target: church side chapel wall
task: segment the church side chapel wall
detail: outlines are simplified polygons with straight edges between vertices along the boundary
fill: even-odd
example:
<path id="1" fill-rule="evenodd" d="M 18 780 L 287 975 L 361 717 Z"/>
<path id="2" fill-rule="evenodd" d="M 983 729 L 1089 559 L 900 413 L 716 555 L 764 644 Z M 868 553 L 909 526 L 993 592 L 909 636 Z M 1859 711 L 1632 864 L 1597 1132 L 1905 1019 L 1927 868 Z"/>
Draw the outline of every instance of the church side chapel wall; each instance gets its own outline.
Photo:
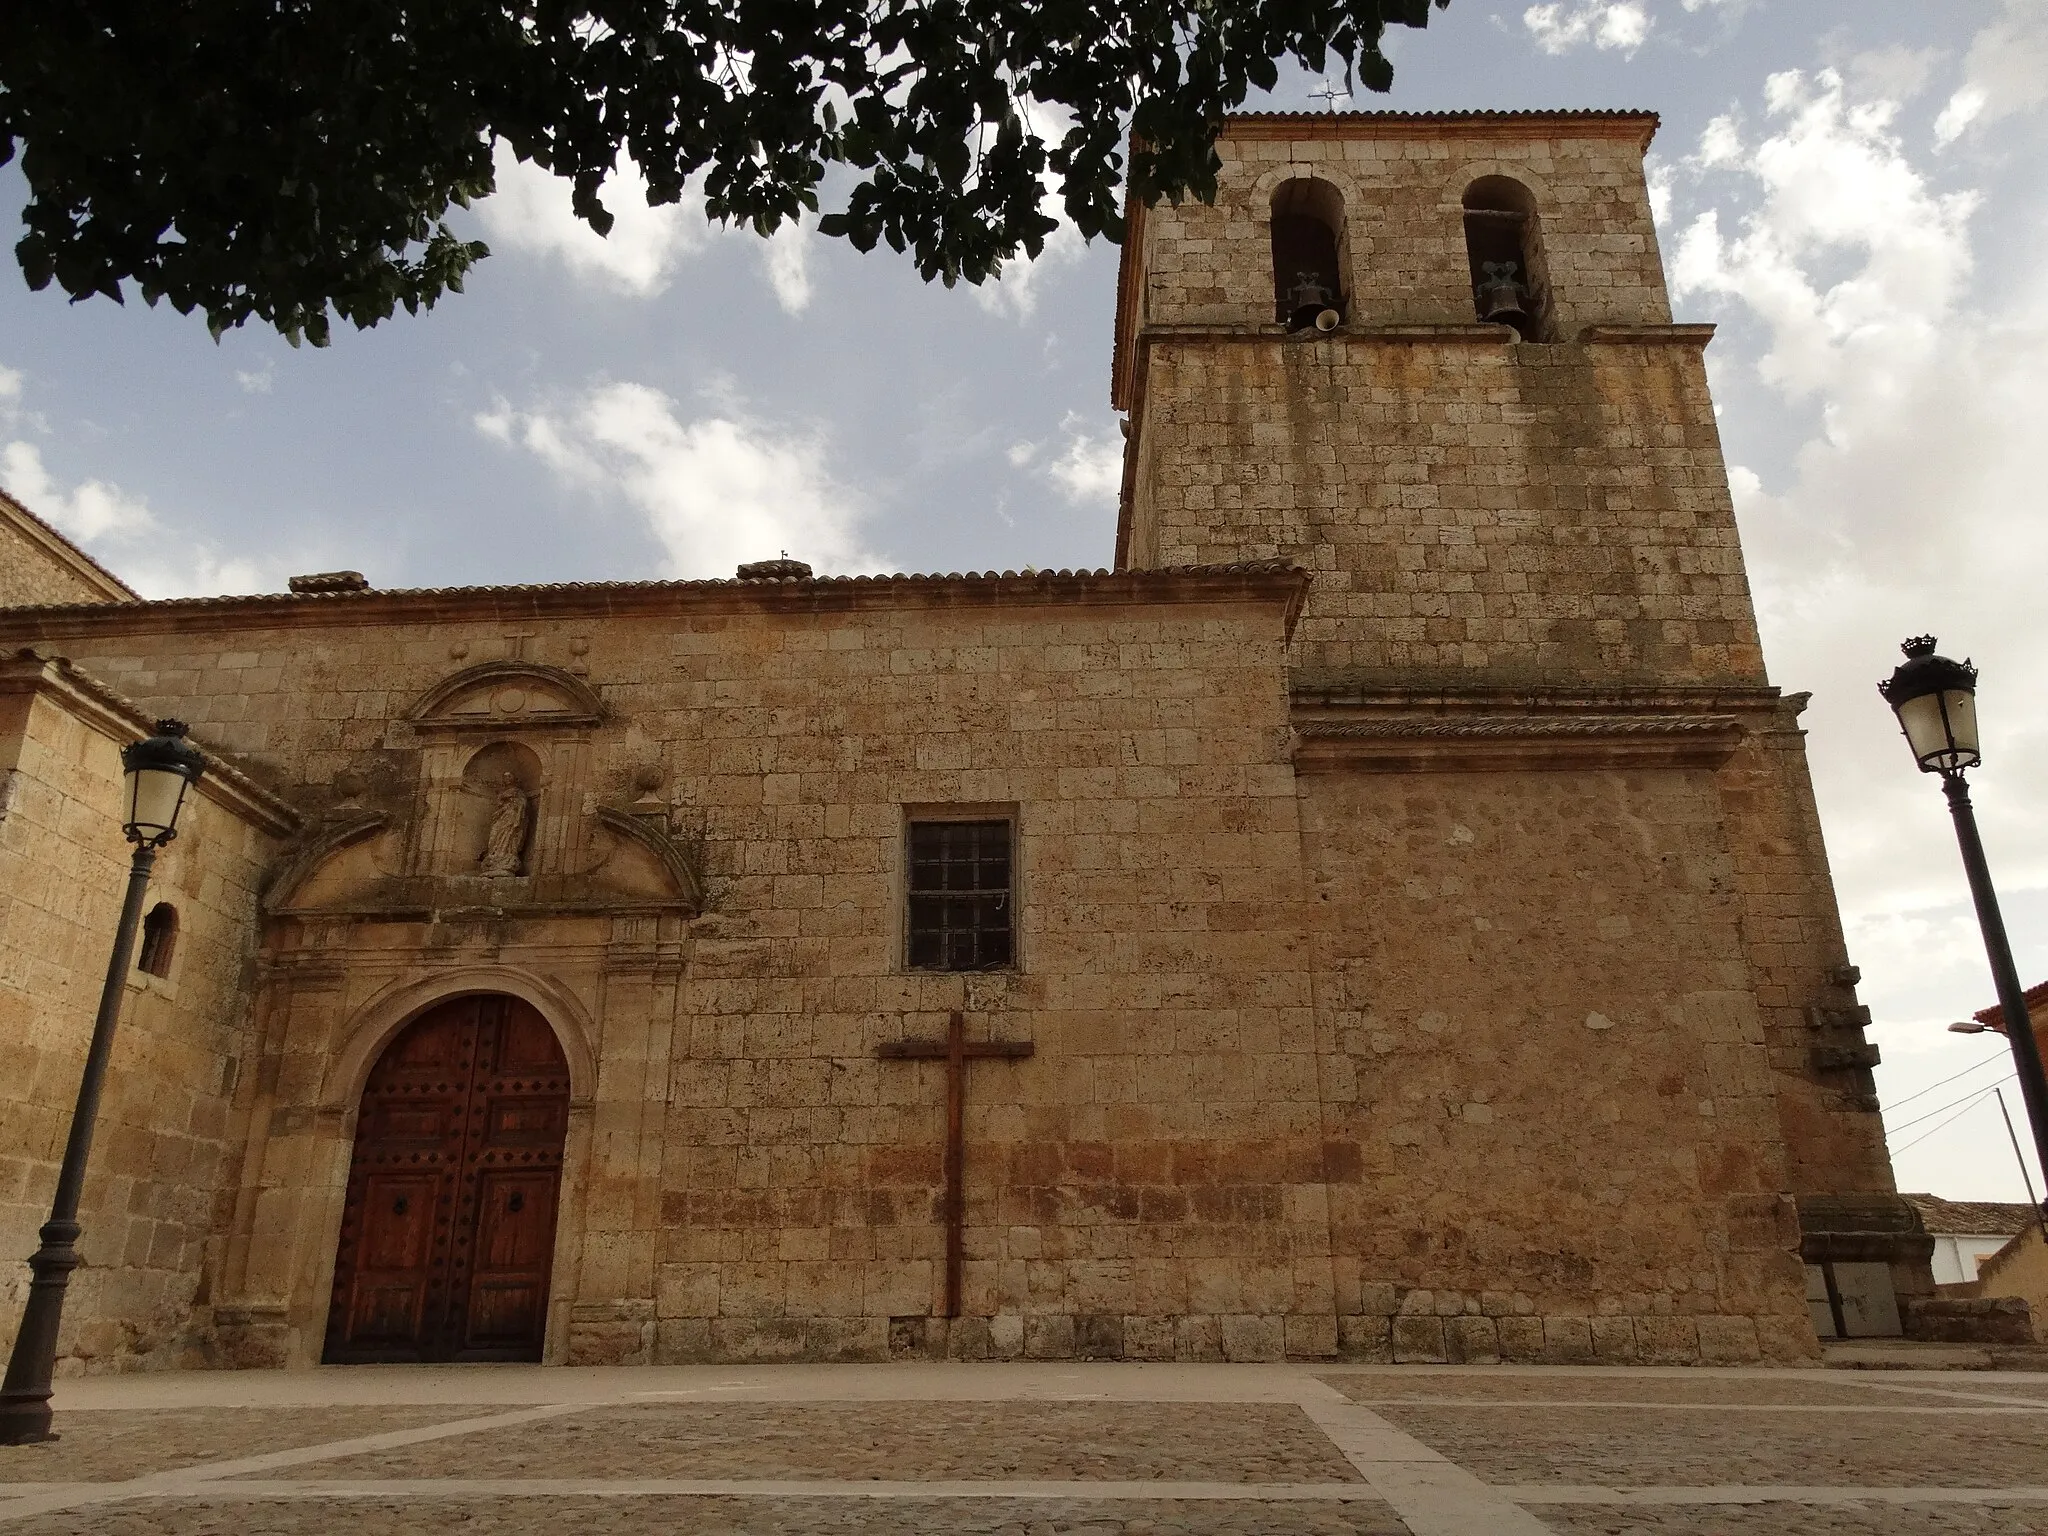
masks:
<path id="1" fill-rule="evenodd" d="M 157 860 L 147 902 L 176 908 L 177 930 L 166 977 L 131 970 L 82 1202 L 84 1266 L 74 1273 L 60 1346 L 60 1371 L 212 1364 L 205 1319 L 207 1262 L 225 1222 L 239 1143 L 230 1100 L 251 1058 L 248 1018 L 256 885 L 278 843 L 211 798 L 190 800 L 179 836 Z M 127 876 L 129 848 L 122 838 L 119 747 L 140 725 L 81 718 L 56 697 L 11 674 L 0 686 L 0 766 L 7 773 L 0 811 L 0 1054 L 11 1066 L 0 1082 L 0 1251 L 8 1259 L 0 1333 L 10 1337 L 27 1292 L 26 1258 L 46 1218 Z"/>

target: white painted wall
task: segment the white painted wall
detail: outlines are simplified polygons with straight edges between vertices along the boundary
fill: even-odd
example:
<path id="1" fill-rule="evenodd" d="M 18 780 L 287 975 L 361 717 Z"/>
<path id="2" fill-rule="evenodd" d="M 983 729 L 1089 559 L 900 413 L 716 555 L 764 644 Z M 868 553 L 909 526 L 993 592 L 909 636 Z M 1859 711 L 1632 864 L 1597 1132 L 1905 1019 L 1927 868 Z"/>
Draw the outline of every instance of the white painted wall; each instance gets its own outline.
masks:
<path id="1" fill-rule="evenodd" d="M 1932 1262 L 1933 1278 L 1936 1284 L 1954 1284 L 1975 1281 L 1978 1277 L 1978 1263 L 2003 1247 L 2009 1239 L 2003 1235 L 1947 1234 L 1936 1236 Z"/>

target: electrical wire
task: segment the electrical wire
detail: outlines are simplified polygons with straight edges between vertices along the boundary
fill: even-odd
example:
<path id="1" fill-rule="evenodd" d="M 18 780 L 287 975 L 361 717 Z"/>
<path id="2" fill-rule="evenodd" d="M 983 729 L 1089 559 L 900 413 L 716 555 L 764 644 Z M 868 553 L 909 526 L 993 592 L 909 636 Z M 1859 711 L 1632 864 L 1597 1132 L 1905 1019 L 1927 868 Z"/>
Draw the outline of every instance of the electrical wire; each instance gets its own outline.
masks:
<path id="1" fill-rule="evenodd" d="M 1943 1113 L 1947 1110 L 1963 1104 L 1968 1100 L 1988 1093 L 2005 1082 L 2015 1078 L 2017 1073 L 2013 1072 L 1989 1085 L 1984 1085 L 1966 1095 L 1897 1125 L 1886 1128 L 1888 1137 Z"/>
<path id="2" fill-rule="evenodd" d="M 1963 1117 L 1989 1097 L 1989 1091 L 1977 1096 L 1973 1102 L 1903 1146 L 1890 1150 L 1890 1155 L 1895 1158 L 1939 1132 Z"/>
<path id="3" fill-rule="evenodd" d="M 1888 1112 L 1962 1078 L 1986 1066 L 2011 1060 L 2009 1053 L 2002 1052 L 1981 1060 L 1976 1064 L 1926 1087 L 1885 1107 Z"/>

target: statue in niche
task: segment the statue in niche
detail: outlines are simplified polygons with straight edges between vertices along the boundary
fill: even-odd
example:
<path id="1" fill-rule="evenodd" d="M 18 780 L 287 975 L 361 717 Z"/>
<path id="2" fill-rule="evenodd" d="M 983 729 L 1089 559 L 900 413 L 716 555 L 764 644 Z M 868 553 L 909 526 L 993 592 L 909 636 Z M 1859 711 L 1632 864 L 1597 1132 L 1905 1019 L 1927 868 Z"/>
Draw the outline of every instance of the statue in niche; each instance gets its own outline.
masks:
<path id="1" fill-rule="evenodd" d="M 528 835 L 531 806 L 529 797 L 518 785 L 513 775 L 508 772 L 502 776 L 484 846 L 478 860 L 481 873 L 487 876 L 509 876 L 521 873 L 521 861 Z"/>

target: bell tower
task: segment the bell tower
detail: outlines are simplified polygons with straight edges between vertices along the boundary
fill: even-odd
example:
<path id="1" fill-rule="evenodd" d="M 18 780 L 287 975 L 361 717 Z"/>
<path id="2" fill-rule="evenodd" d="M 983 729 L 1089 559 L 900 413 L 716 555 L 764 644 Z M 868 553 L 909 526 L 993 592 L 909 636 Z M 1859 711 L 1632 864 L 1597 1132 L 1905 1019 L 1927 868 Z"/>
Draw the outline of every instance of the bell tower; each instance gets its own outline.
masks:
<path id="1" fill-rule="evenodd" d="M 1760 654 L 1701 356 L 1713 328 L 1672 324 L 1642 164 L 1657 118 L 1641 112 L 1246 115 L 1227 124 L 1216 202 L 1134 209 L 1120 285 L 1112 400 L 1131 415 L 1117 561 L 1136 568 L 1285 557 L 1316 578 L 1292 648 L 1297 684 L 1762 683 Z"/>
<path id="2" fill-rule="evenodd" d="M 1688 1175 L 1700 1225 L 1729 1234 L 1731 1297 L 1802 1256 L 1810 1286 L 1868 1285 L 1904 1317 L 1933 1289 L 1918 1219 L 1895 1193 L 1865 1041 L 1797 724 L 1804 696 L 1783 697 L 1766 679 L 1702 356 L 1714 328 L 1672 323 L 1642 161 L 1658 120 L 1645 112 L 1241 115 L 1225 126 L 1215 202 L 1132 209 L 1120 279 L 1112 401 L 1129 415 L 1116 559 L 1130 569 L 1284 559 L 1313 578 L 1288 650 L 1295 773 L 1321 997 L 1332 1000 L 1331 1039 L 1356 1021 L 1412 1021 L 1416 1039 L 1463 1017 L 1458 1044 L 1400 1057 L 1408 1032 L 1390 1028 L 1354 1081 L 1378 1107 L 1350 1129 L 1367 1160 L 1363 1185 L 1331 1194 L 1332 1241 L 1370 1264 L 1388 1216 L 1374 1201 L 1401 1176 L 1385 1127 L 1437 1072 L 1505 1085 L 1487 1066 L 1531 1048 L 1583 1084 L 1624 1075 L 1617 997 L 1669 1032 L 1641 1065 L 1705 1127 Z"/>

